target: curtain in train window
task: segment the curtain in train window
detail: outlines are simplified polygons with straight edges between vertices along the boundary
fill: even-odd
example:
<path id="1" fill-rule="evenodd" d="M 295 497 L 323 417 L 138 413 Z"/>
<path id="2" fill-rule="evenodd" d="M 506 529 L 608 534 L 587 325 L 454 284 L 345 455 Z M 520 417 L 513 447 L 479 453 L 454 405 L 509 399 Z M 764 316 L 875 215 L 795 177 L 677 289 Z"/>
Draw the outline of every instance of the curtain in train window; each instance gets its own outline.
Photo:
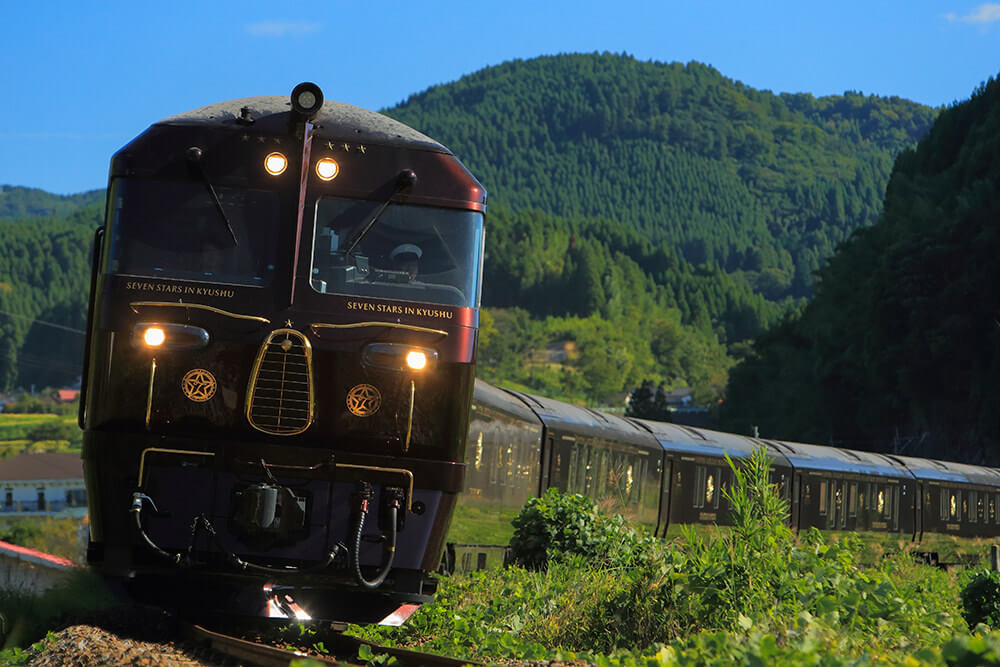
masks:
<path id="1" fill-rule="evenodd" d="M 949 504 L 949 499 L 950 495 L 947 489 L 943 488 L 939 488 L 940 510 L 940 519 L 944 521 L 948 520 L 950 515 Z"/>
<path id="2" fill-rule="evenodd" d="M 597 458 L 593 448 L 589 444 L 586 448 L 586 465 L 584 471 L 584 494 L 593 498 L 595 468 L 597 464 Z"/>
<path id="3" fill-rule="evenodd" d="M 819 513 L 824 516 L 827 512 L 827 492 L 828 484 L 825 480 L 820 482 L 819 499 Z"/>
<path id="4" fill-rule="evenodd" d="M 978 493 L 977 491 L 968 491 L 968 506 L 969 510 L 968 515 L 968 520 L 972 523 L 977 523 L 978 519 L 977 513 Z"/>
<path id="5" fill-rule="evenodd" d="M 860 504 L 861 502 L 861 508 L 863 511 L 871 509 L 871 504 L 869 499 L 871 491 L 870 490 L 871 485 L 869 482 L 865 482 L 861 495 Z"/>
<path id="6" fill-rule="evenodd" d="M 571 449 L 568 465 L 568 471 L 567 491 L 571 493 L 580 493 L 580 487 L 577 479 L 578 463 L 578 451 L 575 447 Z"/>
<path id="7" fill-rule="evenodd" d="M 693 507 L 698 508 L 704 507 L 705 492 L 707 477 L 707 472 L 705 466 L 697 466 L 696 470 L 694 490 Z"/>
<path id="8" fill-rule="evenodd" d="M 858 485 L 855 481 L 850 484 L 849 495 L 849 513 L 851 517 L 855 517 L 857 513 L 857 505 Z"/>

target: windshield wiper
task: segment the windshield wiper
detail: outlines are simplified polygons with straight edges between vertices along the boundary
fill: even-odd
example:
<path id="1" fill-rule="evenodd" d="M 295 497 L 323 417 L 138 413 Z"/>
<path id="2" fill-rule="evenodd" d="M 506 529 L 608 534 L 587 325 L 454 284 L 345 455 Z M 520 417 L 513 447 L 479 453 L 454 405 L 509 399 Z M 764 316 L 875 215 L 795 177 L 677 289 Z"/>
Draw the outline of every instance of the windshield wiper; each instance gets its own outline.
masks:
<path id="1" fill-rule="evenodd" d="M 229 233 L 232 238 L 234 245 L 238 247 L 238 241 L 236 235 L 213 186 L 205 171 L 201 161 L 202 151 L 198 146 L 194 146 L 187 149 L 186 156 L 189 162 L 193 163 L 196 167 L 204 184 L 206 185 L 213 200 L 216 208 L 223 220 Z"/>
<path id="2" fill-rule="evenodd" d="M 368 222 L 358 231 L 347 245 L 345 252 L 345 257 L 350 256 L 354 249 L 367 234 L 375 224 L 379 217 L 385 209 L 391 202 L 393 197 L 405 189 L 413 186 L 417 180 L 417 176 L 413 170 L 407 169 L 400 172 L 396 180 L 393 190 L 387 199 L 382 203 Z"/>

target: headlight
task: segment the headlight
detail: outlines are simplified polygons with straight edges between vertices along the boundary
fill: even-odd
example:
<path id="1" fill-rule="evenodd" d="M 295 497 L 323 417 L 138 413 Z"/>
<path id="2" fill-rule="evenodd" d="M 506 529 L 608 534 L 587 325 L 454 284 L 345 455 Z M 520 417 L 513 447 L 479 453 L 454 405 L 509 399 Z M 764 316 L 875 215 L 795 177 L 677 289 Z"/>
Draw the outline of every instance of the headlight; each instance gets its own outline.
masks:
<path id="1" fill-rule="evenodd" d="M 425 372 L 438 360 L 438 352 L 432 349 L 399 343 L 370 343 L 363 348 L 362 361 L 367 365 L 390 370 Z"/>
<path id="2" fill-rule="evenodd" d="M 209 333 L 204 329 L 196 326 L 171 323 L 152 323 L 146 322 L 134 325 L 132 336 L 132 346 L 143 349 L 172 350 L 198 349 L 207 346 L 209 342 Z"/>
<path id="3" fill-rule="evenodd" d="M 413 370 L 423 370 L 427 365 L 427 356 L 422 350 L 412 350 L 407 353 L 405 360 L 408 367 Z"/>
<path id="4" fill-rule="evenodd" d="M 166 336 L 162 328 L 156 326 L 148 327 L 143 334 L 143 340 L 146 345 L 152 347 L 157 347 L 163 344 Z"/>

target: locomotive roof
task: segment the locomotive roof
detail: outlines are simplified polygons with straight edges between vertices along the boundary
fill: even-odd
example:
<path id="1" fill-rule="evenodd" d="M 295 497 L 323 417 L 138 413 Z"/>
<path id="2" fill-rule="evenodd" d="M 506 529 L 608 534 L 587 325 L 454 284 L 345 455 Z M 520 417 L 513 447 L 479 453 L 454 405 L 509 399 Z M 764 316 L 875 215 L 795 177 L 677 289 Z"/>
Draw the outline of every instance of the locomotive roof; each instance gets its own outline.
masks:
<path id="1" fill-rule="evenodd" d="M 633 421 L 651 432 L 665 450 L 685 454 L 721 457 L 727 452 L 733 459 L 749 457 L 759 445 L 756 440 L 750 437 L 675 424 L 634 418 Z M 789 464 L 783 453 L 765 441 L 760 442 L 768 448 L 768 454 L 773 462 L 781 466 L 788 466 Z"/>
<path id="2" fill-rule="evenodd" d="M 521 399 L 541 420 L 545 425 L 563 435 L 600 438 L 649 449 L 659 449 L 649 433 L 624 418 L 544 397 L 509 390 L 511 394 Z"/>
<path id="3" fill-rule="evenodd" d="M 399 147 L 409 147 L 451 154 L 447 148 L 434 140 L 406 125 L 382 114 L 349 104 L 327 100 L 313 120 L 315 136 Z M 286 132 L 293 113 L 288 96 L 261 96 L 241 98 L 217 103 L 171 116 L 159 121 L 156 125 L 196 125 L 245 130 L 249 128 L 259 128 L 265 131 Z M 254 122 L 249 125 L 240 120 L 241 111 L 245 106 Z"/>
<path id="4" fill-rule="evenodd" d="M 814 470 L 902 478 L 912 477 L 903 463 L 880 454 L 826 446 L 768 440 L 784 454 L 789 462 L 798 470 Z"/>
<path id="5" fill-rule="evenodd" d="M 986 485 L 994 487 L 1000 486 L 1000 473 L 997 469 L 970 465 L 956 462 L 940 461 L 915 457 L 901 456 L 893 456 L 903 462 L 917 479 L 928 481 L 951 482 Z"/>
<path id="6" fill-rule="evenodd" d="M 536 425 L 540 425 L 539 419 L 535 413 L 525 405 L 521 399 L 502 389 L 493 386 L 476 378 L 474 387 L 473 410 L 476 409 L 477 404 L 481 404 L 519 419 Z"/>

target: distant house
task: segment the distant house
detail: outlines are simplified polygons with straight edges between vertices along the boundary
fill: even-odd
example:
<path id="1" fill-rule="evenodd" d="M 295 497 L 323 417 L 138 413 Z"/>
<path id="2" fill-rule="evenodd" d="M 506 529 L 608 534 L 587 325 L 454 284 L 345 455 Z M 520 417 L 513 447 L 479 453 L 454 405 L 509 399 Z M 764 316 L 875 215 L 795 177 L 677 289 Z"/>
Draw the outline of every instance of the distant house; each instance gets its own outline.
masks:
<path id="1" fill-rule="evenodd" d="M 20 454 L 11 458 L 0 460 L 0 519 L 18 516 L 41 516 L 82 517 L 87 514 L 86 495 L 81 456 L 77 453 L 41 453 L 37 454 Z"/>
<path id="2" fill-rule="evenodd" d="M 64 403 L 75 401 L 80 393 L 80 389 L 59 389 L 55 391 L 55 399 L 57 402 Z"/>

